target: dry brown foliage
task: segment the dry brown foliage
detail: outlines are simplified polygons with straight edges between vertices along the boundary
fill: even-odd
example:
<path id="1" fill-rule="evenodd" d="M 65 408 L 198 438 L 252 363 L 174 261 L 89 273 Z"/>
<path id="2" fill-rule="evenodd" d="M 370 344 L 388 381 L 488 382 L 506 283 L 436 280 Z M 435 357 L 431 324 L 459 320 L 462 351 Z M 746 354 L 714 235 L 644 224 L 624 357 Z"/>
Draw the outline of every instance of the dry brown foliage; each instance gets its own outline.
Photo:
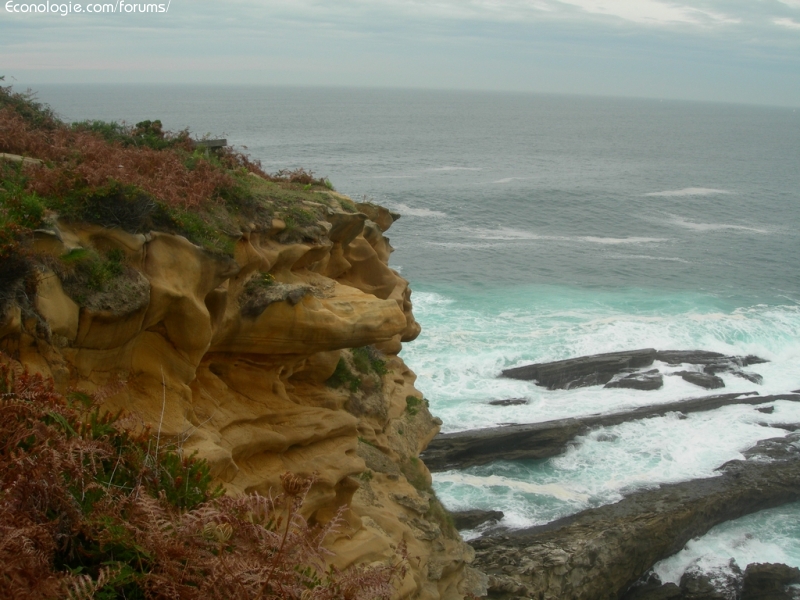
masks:
<path id="1" fill-rule="evenodd" d="M 126 147 L 118 142 L 110 142 L 94 132 L 72 128 L 62 125 L 50 129 L 36 128 L 10 107 L 0 109 L 0 152 L 24 155 L 45 160 L 50 165 L 38 167 L 29 184 L 29 190 L 45 197 L 60 197 L 77 188 L 98 188 L 115 182 L 136 187 L 171 206 L 189 208 L 216 197 L 221 190 L 234 187 L 235 182 L 225 170 L 202 158 L 193 161 L 193 168 L 187 167 L 185 161 L 192 151 L 191 141 L 187 138 L 184 144 L 169 150 L 157 150 L 146 147 Z"/>
<path id="2" fill-rule="evenodd" d="M 282 478 L 282 490 L 276 495 L 214 496 L 206 466 L 169 448 L 155 453 L 148 432 L 135 435 L 123 429 L 117 416 L 101 414 L 95 407 L 81 410 L 53 389 L 52 382 L 30 373 L 0 353 L 0 597 L 17 599 L 62 598 L 238 599 L 355 600 L 390 599 L 395 582 L 406 574 L 405 550 L 400 548 L 395 562 L 382 566 L 356 566 L 343 571 L 326 569 L 324 539 L 342 524 L 338 517 L 324 525 L 310 526 L 299 511 L 315 479 L 287 473 Z"/>

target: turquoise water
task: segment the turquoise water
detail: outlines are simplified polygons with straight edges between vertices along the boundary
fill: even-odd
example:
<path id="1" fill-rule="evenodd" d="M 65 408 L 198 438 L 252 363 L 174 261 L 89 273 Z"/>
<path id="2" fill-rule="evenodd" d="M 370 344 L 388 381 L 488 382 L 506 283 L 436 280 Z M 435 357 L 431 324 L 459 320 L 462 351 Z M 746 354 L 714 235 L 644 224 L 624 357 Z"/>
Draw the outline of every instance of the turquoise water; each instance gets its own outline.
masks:
<path id="1" fill-rule="evenodd" d="M 800 568 L 800 504 L 792 504 L 763 511 L 717 526 L 701 539 L 690 541 L 683 550 L 674 556 L 657 564 L 654 569 L 664 582 L 678 583 L 683 572 L 691 566 L 707 572 L 731 571 L 729 562 L 732 557 L 742 569 L 748 564 L 756 562 L 781 563 Z"/>
<path id="2" fill-rule="evenodd" d="M 771 361 L 751 368 L 765 377 L 761 386 L 724 374 L 726 391 L 786 392 L 800 387 L 800 115 L 788 109 L 628 99 L 402 90 L 228 87 L 43 86 L 39 95 L 67 119 L 161 119 L 169 129 L 189 128 L 243 146 L 270 171 L 304 166 L 331 178 L 339 191 L 390 206 L 403 215 L 389 232 L 396 251 L 390 263 L 412 282 L 415 313 L 424 331 L 402 354 L 419 377 L 418 383 L 447 432 L 508 422 L 532 422 L 699 396 L 703 391 L 676 377 L 665 377 L 664 388 L 656 392 L 614 391 L 592 388 L 548 392 L 525 382 L 497 379 L 500 369 L 522 364 L 632 348 L 702 349 L 734 354 L 756 354 Z M 630 490 L 709 475 L 758 440 L 786 434 L 768 423 L 800 422 L 797 406 L 781 401 L 770 416 L 749 407 L 733 407 L 680 419 L 673 415 L 601 430 L 577 440 L 566 454 L 548 461 L 504 463 L 434 477 L 436 491 L 451 508 L 494 508 L 507 512 L 502 525 L 521 528 L 617 500 Z M 710 535 L 664 568 L 674 574 L 699 557 L 709 565 L 728 562 L 734 538 L 779 529 L 784 533 L 749 545 L 748 560 L 769 560 L 780 551 L 790 565 L 800 561 L 797 527 L 800 511 L 796 505 L 738 522 L 723 544 Z M 527 397 L 526 406 L 491 407 L 488 400 Z"/>

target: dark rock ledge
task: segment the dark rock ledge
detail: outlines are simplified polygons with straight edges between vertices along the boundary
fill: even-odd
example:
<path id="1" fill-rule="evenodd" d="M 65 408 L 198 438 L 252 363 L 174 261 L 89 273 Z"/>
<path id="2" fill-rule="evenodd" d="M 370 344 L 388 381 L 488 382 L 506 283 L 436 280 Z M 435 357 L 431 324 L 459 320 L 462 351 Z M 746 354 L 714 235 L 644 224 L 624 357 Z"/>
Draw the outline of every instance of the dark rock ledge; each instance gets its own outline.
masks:
<path id="1" fill-rule="evenodd" d="M 660 351 L 650 348 L 587 356 L 546 363 L 539 363 L 503 370 L 502 377 L 531 381 L 549 389 L 570 389 L 580 387 L 608 384 L 616 376 L 650 366 L 657 360 L 671 365 L 689 364 L 702 366 L 706 377 L 697 378 L 699 385 L 720 387 L 721 379 L 712 377 L 721 372 L 729 372 L 760 384 L 760 376 L 741 371 L 742 367 L 767 362 L 756 356 L 727 356 L 720 353 L 697 350 L 672 350 Z M 653 386 L 638 389 L 657 389 L 661 386 Z M 654 373 L 650 379 L 656 379 Z"/>
<path id="2" fill-rule="evenodd" d="M 777 563 L 750 563 L 743 572 L 732 558 L 726 571 L 715 570 L 710 572 L 705 572 L 695 566 L 688 569 L 681 578 L 679 585 L 672 583 L 663 584 L 658 577 L 652 572 L 625 593 L 621 600 L 728 600 L 734 598 L 738 600 L 797 600 L 800 596 L 800 590 L 790 587 L 800 583 L 800 569 Z"/>
<path id="3" fill-rule="evenodd" d="M 728 462 L 719 469 L 720 476 L 670 485 L 631 494 L 618 503 L 589 510 L 544 526 L 476 540 L 471 543 L 476 550 L 475 566 L 489 575 L 489 598 L 518 598 L 592 600 L 617 599 L 657 562 L 677 552 L 691 539 L 702 535 L 717 524 L 761 510 L 800 500 L 800 434 L 794 433 L 786 437 L 764 440 L 744 454 L 748 460 Z"/>
<path id="4" fill-rule="evenodd" d="M 440 471 L 486 464 L 499 460 L 538 459 L 555 456 L 564 451 L 568 443 L 575 437 L 593 428 L 616 425 L 623 422 L 661 416 L 671 412 L 689 413 L 707 411 L 734 404 L 760 405 L 779 400 L 800 401 L 800 394 L 784 394 L 759 397 L 755 391 L 748 394 L 735 393 L 709 396 L 637 408 L 627 411 L 605 415 L 591 415 L 584 417 L 562 419 L 539 423 L 512 425 L 437 435 L 420 456 L 430 471 Z"/>

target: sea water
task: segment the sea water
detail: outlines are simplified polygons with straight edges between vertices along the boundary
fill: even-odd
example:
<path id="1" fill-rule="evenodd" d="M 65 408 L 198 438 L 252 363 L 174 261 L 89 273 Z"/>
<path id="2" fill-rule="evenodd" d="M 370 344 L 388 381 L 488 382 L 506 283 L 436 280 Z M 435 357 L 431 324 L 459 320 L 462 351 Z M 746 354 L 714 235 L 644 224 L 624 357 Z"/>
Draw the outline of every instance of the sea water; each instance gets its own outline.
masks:
<path id="1" fill-rule="evenodd" d="M 160 118 L 167 127 L 220 137 L 246 149 L 270 171 L 305 167 L 331 179 L 339 191 L 388 206 L 402 215 L 389 232 L 395 250 L 390 264 L 412 282 L 415 312 L 424 332 L 402 351 L 445 432 L 606 412 L 703 395 L 704 391 L 670 374 L 678 369 L 657 363 L 666 377 L 659 391 L 608 390 L 597 387 L 549 392 L 530 383 L 497 378 L 503 368 L 603 352 L 640 348 L 711 350 L 733 355 L 755 354 L 771 362 L 748 368 L 764 377 L 762 386 L 724 373 L 725 392 L 783 393 L 800 387 L 800 113 L 784 108 L 629 99 L 464 92 L 307 88 L 41 85 L 39 95 L 67 120 L 98 119 L 135 121 Z M 714 476 L 715 469 L 762 439 L 787 435 L 771 425 L 800 422 L 800 404 L 782 401 L 767 415 L 750 406 L 734 406 L 681 418 L 675 414 L 600 429 L 578 438 L 563 455 L 544 461 L 503 462 L 433 476 L 436 492 L 451 509 L 479 508 L 504 510 L 502 525 L 514 528 L 544 523 L 658 484 Z M 717 565 L 776 560 L 800 566 L 800 505 L 789 505 L 720 526 L 656 568 L 663 578 L 675 581 L 689 564 Z M 524 397 L 525 406 L 490 406 L 489 400 Z"/>

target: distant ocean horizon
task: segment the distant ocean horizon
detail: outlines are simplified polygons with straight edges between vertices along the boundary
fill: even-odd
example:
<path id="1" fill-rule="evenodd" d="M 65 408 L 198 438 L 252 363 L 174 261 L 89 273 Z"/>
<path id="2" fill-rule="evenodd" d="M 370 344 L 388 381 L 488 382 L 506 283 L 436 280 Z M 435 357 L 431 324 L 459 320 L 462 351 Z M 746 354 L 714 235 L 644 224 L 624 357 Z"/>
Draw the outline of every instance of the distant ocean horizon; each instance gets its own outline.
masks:
<path id="1" fill-rule="evenodd" d="M 448 432 L 507 422 L 533 422 L 700 396 L 704 391 L 676 377 L 667 377 L 661 391 L 618 391 L 595 388 L 548 392 L 529 383 L 496 378 L 502 368 L 602 352 L 640 348 L 712 350 L 732 355 L 755 354 L 771 361 L 753 368 L 764 377 L 762 386 L 725 374 L 726 391 L 781 393 L 800 388 L 800 114 L 789 108 L 621 98 L 412 90 L 241 87 L 41 85 L 38 95 L 67 121 L 161 119 L 166 128 L 223 137 L 261 161 L 267 171 L 304 167 L 329 178 L 340 192 L 384 205 L 403 215 L 388 233 L 396 250 L 390 264 L 412 283 L 415 313 L 424 330 L 417 341 L 405 345 L 402 356 L 418 376 L 417 384 Z M 536 525 L 618 499 L 630 491 L 669 482 L 713 476 L 716 468 L 760 440 L 788 433 L 767 424 L 800 423 L 800 406 L 779 401 L 769 416 L 748 407 L 730 407 L 681 419 L 674 415 L 619 426 L 585 435 L 561 457 L 545 461 L 506 462 L 434 476 L 436 492 L 449 508 L 497 508 L 507 514 L 501 524 L 513 528 Z M 725 525 L 656 569 L 667 580 L 675 580 L 690 563 L 723 570 L 732 556 L 738 561 L 782 562 L 800 567 L 800 506 L 788 506 Z M 525 406 L 489 406 L 489 399 L 527 398 Z"/>

